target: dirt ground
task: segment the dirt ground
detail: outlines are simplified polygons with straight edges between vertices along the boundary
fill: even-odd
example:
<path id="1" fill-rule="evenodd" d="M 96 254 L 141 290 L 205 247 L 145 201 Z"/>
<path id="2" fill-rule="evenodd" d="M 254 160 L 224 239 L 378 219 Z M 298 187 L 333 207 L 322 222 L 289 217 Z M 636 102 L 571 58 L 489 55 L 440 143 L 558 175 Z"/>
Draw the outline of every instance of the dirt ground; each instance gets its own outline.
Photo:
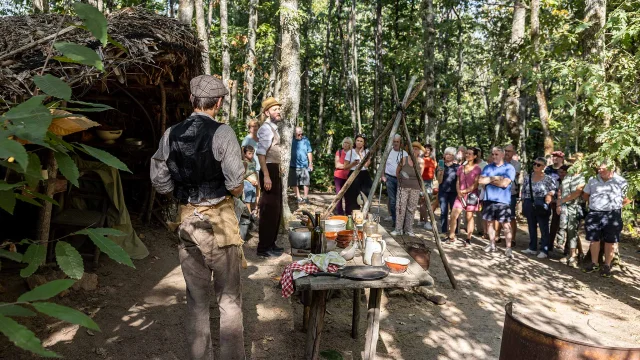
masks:
<path id="1" fill-rule="evenodd" d="M 553 260 L 541 260 L 519 254 L 529 242 L 524 223 L 519 225 L 515 260 L 507 261 L 502 251 L 492 256 L 481 251 L 486 242 L 476 237 L 472 247 L 449 246 L 445 250 L 459 285 L 457 290 L 452 289 L 430 234 L 416 227 L 418 238 L 396 237 L 398 241 L 407 245 L 424 241 L 433 250 L 430 271 L 435 281 L 434 291 L 447 297 L 447 303 L 442 306 L 434 305 L 418 293 L 410 290 L 386 292 L 383 298 L 378 359 L 495 359 L 499 357 L 505 304 L 513 300 L 517 316 L 537 327 L 571 338 L 612 346 L 640 346 L 640 260 L 633 243 L 621 244 L 621 255 L 626 267 L 609 280 L 594 274 L 585 274 Z M 22 322 L 39 335 L 48 347 L 69 359 L 187 359 L 184 338 L 185 286 L 178 261 L 176 238 L 159 225 L 147 226 L 137 225 L 137 230 L 150 250 L 150 257 L 135 262 L 136 270 L 117 264 L 104 256 L 98 271 L 99 285 L 95 291 L 77 291 L 55 300 L 63 305 L 72 306 L 92 315 L 103 331 L 93 332 L 43 317 L 29 318 Z M 278 280 L 282 270 L 292 259 L 286 254 L 272 261 L 256 258 L 257 233 L 244 245 L 249 267 L 243 271 L 245 342 L 247 359 L 303 359 L 305 334 L 301 332 L 302 307 L 297 297 L 281 298 Z M 359 359 L 364 345 L 366 315 L 362 316 L 360 327 L 361 339 L 350 339 L 351 295 L 337 292 L 328 304 L 321 350 L 338 350 L 347 359 Z M 28 288 L 14 270 L 2 269 L 0 301 L 12 301 Z M 0 359 L 32 359 L 31 355 L 14 347 L 4 338 L 0 338 Z M 211 302 L 212 333 L 217 336 L 219 315 L 216 304 Z M 311 208 L 328 205 L 329 195 L 313 194 Z M 284 234 L 279 244 L 288 248 L 288 242 Z M 366 314 L 366 302 L 362 299 L 362 313 Z M 391 222 L 382 222 L 387 229 L 391 231 Z M 382 206 L 382 216 L 386 215 L 386 206 Z"/>

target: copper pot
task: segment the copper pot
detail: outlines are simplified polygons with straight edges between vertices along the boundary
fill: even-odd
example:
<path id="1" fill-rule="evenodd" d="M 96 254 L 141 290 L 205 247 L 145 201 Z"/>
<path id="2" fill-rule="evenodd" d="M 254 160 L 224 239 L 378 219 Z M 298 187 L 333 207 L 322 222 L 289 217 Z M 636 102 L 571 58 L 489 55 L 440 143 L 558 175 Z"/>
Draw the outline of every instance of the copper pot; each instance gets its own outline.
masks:
<path id="1" fill-rule="evenodd" d="M 408 253 L 424 270 L 428 270 L 430 265 L 430 256 L 431 250 L 427 247 L 414 244 L 408 248 Z"/>

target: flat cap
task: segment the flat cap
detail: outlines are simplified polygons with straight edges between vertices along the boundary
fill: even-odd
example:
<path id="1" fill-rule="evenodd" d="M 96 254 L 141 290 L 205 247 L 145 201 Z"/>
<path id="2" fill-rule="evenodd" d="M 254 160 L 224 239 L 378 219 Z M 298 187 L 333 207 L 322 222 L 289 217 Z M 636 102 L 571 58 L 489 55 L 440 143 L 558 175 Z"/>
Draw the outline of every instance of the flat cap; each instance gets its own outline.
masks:
<path id="1" fill-rule="evenodd" d="M 201 75 L 194 78 L 190 81 L 190 89 L 191 93 L 194 97 L 203 98 L 216 98 L 221 97 L 229 93 L 225 87 L 222 81 L 210 75 Z"/>

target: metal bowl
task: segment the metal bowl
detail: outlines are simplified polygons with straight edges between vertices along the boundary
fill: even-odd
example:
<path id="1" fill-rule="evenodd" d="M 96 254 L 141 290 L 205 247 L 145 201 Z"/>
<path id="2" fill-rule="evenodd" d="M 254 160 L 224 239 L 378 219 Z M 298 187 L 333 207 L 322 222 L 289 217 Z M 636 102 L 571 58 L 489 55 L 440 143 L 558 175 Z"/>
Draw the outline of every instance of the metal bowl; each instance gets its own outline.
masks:
<path id="1" fill-rule="evenodd" d="M 324 230 L 327 232 L 338 232 L 342 230 L 345 230 L 346 226 L 346 222 L 342 220 L 332 220 L 328 219 L 330 220 L 325 220 L 325 226 Z"/>
<path id="2" fill-rule="evenodd" d="M 294 228 L 289 228 L 289 239 L 291 247 L 298 249 L 303 249 L 307 250 L 311 248 L 311 233 L 307 227 L 298 227 Z"/>

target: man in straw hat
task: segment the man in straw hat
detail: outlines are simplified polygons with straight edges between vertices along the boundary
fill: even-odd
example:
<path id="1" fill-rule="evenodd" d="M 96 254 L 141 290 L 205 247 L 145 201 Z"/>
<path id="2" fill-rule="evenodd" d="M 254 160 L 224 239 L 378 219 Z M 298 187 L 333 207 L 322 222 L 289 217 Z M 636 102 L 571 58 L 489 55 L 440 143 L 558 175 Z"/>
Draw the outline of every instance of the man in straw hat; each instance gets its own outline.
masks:
<path id="1" fill-rule="evenodd" d="M 275 98 L 269 97 L 263 101 L 261 113 L 266 116 L 266 120 L 258 131 L 258 144 L 257 153 L 260 165 L 259 179 L 262 192 L 259 207 L 259 241 L 257 251 L 258 256 L 267 258 L 281 256 L 284 249 L 275 245 L 278 235 L 279 225 L 282 219 L 282 200 L 281 157 L 281 139 L 278 133 L 277 123 L 281 121 L 280 104 Z"/>
<path id="2" fill-rule="evenodd" d="M 190 359 L 214 359 L 210 330 L 210 287 L 213 272 L 215 276 L 213 281 L 216 299 L 220 310 L 220 351 L 222 359 L 244 359 L 243 323 L 240 269 L 244 260 L 238 222 L 234 209 L 234 196 L 239 196 L 243 191 L 244 167 L 241 158 L 240 146 L 232 128 L 214 120 L 228 92 L 221 81 L 209 75 L 203 75 L 190 80 L 190 101 L 195 110 L 186 120 L 169 128 L 160 141 L 159 148 L 152 158 L 150 175 L 153 186 L 160 194 L 170 193 L 181 203 L 176 223 L 170 223 L 180 236 L 179 255 L 181 266 L 187 289 L 186 338 L 188 342 Z"/>

